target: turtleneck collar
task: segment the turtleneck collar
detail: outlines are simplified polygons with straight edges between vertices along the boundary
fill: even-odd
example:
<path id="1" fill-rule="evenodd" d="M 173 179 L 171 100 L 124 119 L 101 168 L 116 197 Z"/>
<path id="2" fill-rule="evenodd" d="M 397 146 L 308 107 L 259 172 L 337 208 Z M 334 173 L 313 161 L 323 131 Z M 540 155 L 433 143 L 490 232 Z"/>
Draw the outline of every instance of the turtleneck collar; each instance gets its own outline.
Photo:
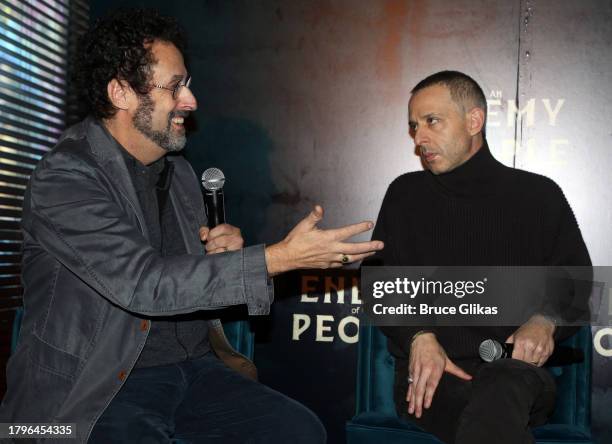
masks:
<path id="1" fill-rule="evenodd" d="M 463 164 L 449 172 L 438 175 L 430 174 L 437 186 L 441 187 L 446 194 L 455 197 L 476 197 L 489 195 L 495 193 L 496 186 L 502 179 L 502 174 L 505 167 L 493 157 L 485 139 L 481 148 L 469 159 Z"/>

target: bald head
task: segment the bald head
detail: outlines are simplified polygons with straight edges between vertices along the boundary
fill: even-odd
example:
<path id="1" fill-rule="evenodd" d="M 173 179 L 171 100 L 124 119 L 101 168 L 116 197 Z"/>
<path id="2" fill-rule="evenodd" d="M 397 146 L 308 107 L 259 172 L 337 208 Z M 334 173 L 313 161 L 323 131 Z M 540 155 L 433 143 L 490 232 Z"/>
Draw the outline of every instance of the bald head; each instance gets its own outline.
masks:
<path id="1" fill-rule="evenodd" d="M 414 95 L 418 92 L 428 87 L 435 85 L 443 85 L 447 87 L 454 103 L 458 106 L 460 111 L 464 113 L 476 107 L 483 110 L 485 118 L 485 124 L 482 129 L 483 136 L 485 131 L 486 121 L 487 105 L 486 98 L 482 90 L 476 81 L 467 75 L 457 71 L 442 71 L 431 75 L 422 80 L 410 91 Z"/>

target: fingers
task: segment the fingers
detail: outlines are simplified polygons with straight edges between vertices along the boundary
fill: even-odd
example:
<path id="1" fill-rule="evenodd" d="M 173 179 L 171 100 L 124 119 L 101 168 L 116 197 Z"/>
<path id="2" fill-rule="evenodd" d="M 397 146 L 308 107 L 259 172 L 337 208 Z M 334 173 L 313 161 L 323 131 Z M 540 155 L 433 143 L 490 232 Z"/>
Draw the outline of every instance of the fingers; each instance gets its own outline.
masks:
<path id="1" fill-rule="evenodd" d="M 234 251 L 238 250 L 242 248 L 244 243 L 242 237 L 238 235 L 223 235 L 212 240 L 209 240 L 206 244 L 205 248 L 208 254 L 212 253 L 228 251 Z"/>
<path id="2" fill-rule="evenodd" d="M 361 233 L 368 231 L 372 229 L 374 225 L 373 223 L 369 221 L 359 223 L 345 226 L 333 229 L 327 230 L 328 233 L 333 240 L 341 241 L 349 238 Z"/>
<path id="3" fill-rule="evenodd" d="M 553 336 L 555 329 L 555 324 L 546 317 L 539 315 L 534 315 L 513 334 L 510 338 L 514 344 L 512 358 L 517 359 L 535 365 L 539 366 L 543 365 L 550 356 L 554 348 L 554 341 Z"/>
<path id="4" fill-rule="evenodd" d="M 532 344 L 527 344 L 523 341 L 516 341 L 511 358 L 534 364 L 536 361 L 533 360 L 533 353 Z"/>
<path id="5" fill-rule="evenodd" d="M 244 243 L 240 230 L 236 227 L 226 224 L 222 224 L 208 231 L 206 238 L 206 250 L 208 254 L 214 254 L 226 251 L 235 251 L 242 248 Z M 200 233 L 202 234 L 203 229 L 200 229 Z"/>
<path id="6" fill-rule="evenodd" d="M 536 365 L 538 361 L 539 357 L 542 353 L 543 349 L 541 344 L 536 344 L 530 341 L 524 342 L 524 354 L 523 361 Z"/>
<path id="7" fill-rule="evenodd" d="M 409 410 L 410 402 L 413 396 L 413 391 L 412 389 L 413 385 L 411 382 L 408 387 L 408 389 L 406 397 L 406 401 L 408 405 L 408 413 L 410 414 Z"/>
<path id="8" fill-rule="evenodd" d="M 413 381 L 410 385 L 409 390 L 409 398 L 407 399 L 408 403 L 408 414 L 412 415 L 415 411 L 416 401 L 416 384 L 421 380 L 420 375 L 418 377 L 416 374 L 416 370 L 413 374 Z"/>
<path id="9" fill-rule="evenodd" d="M 525 361 L 525 351 L 523 343 L 520 341 L 514 343 L 514 347 L 512 353 L 512 359 L 516 359 L 518 360 Z"/>
<path id="10" fill-rule="evenodd" d="M 423 366 L 420 375 L 414 377 L 414 382 L 409 389 L 409 406 L 408 410 L 409 414 L 414 413 L 417 418 L 421 417 L 424 409 L 430 408 L 436 391 L 443 373 L 437 366 Z M 446 358 L 446 363 L 443 371 L 450 373 L 464 380 L 469 381 L 473 377 L 467 373 L 462 369 L 453 363 L 450 359 Z"/>
<path id="11" fill-rule="evenodd" d="M 427 409 L 431 406 L 435 392 L 438 386 L 440 378 L 432 378 L 427 384 L 424 398 L 423 403 L 423 408 Z"/>
<path id="12" fill-rule="evenodd" d="M 308 232 L 315 228 L 318 222 L 320 222 L 323 218 L 324 213 L 323 208 L 319 205 L 315 205 L 312 211 L 293 228 L 292 232 L 297 233 Z"/>
<path id="13" fill-rule="evenodd" d="M 209 230 L 208 238 L 212 239 L 224 235 L 229 235 L 233 234 L 240 233 L 240 229 L 231 225 L 227 224 L 221 224 Z"/>
<path id="14" fill-rule="evenodd" d="M 420 418 L 422 411 L 422 403 L 425 392 L 425 386 L 426 386 L 430 371 L 429 369 L 423 369 L 422 373 L 421 373 L 417 379 L 415 376 L 415 380 L 413 383 L 413 396 L 409 405 L 409 414 L 415 414 L 416 418 Z"/>
<path id="15" fill-rule="evenodd" d="M 444 371 L 446 355 L 434 336 L 422 335 L 412 341 L 410 355 L 409 373 L 413 381 L 409 388 L 407 395 L 408 407 L 408 414 L 413 414 L 419 419 L 423 413 L 423 409 L 427 409 L 431 406 L 434 395 Z"/>
<path id="16" fill-rule="evenodd" d="M 334 249 L 348 255 L 357 255 L 371 252 L 375 252 L 383 249 L 385 244 L 381 241 L 366 241 L 368 242 L 346 243 L 340 242 L 334 245 Z"/>
<path id="17" fill-rule="evenodd" d="M 540 358 L 537 365 L 540 367 L 544 365 L 554 351 L 555 345 L 554 340 L 551 340 L 548 344 L 548 346 L 543 354 Z"/>
<path id="18" fill-rule="evenodd" d="M 370 253 L 357 254 L 353 255 L 341 254 L 337 255 L 337 259 L 336 259 L 330 263 L 330 268 L 339 268 L 345 265 L 351 264 L 352 263 L 357 262 L 375 254 L 375 252 L 368 252 Z"/>
<path id="19" fill-rule="evenodd" d="M 355 243 L 345 243 L 340 240 L 373 228 L 372 222 L 364 222 L 336 229 L 324 230 L 320 229 L 315 225 L 323 218 L 323 208 L 317 205 L 310 214 L 296 225 L 282 242 L 266 248 L 266 261 L 268 272 L 272 275 L 294 269 L 321 268 L 319 269 L 338 268 L 346 264 L 361 260 L 384 247 L 383 242 L 375 241 Z M 212 235 L 212 231 L 208 236 L 209 242 Z"/>
<path id="20" fill-rule="evenodd" d="M 447 360 L 445 368 L 445 372 L 447 372 L 456 376 L 464 380 L 468 381 L 472 379 L 472 376 L 459 367 L 455 364 L 449 359 L 447 357 Z"/>
<path id="21" fill-rule="evenodd" d="M 332 246 L 332 250 L 341 251 L 341 253 L 330 253 L 329 266 L 331 268 L 338 268 L 348 264 L 360 261 L 375 254 L 375 252 L 384 248 L 384 243 L 380 241 L 369 241 L 371 242 L 351 243 L 340 243 L 337 245 Z"/>
<path id="22" fill-rule="evenodd" d="M 412 381 L 409 386 L 407 397 L 408 407 L 408 414 L 413 414 L 415 409 L 416 401 L 416 391 L 415 387 L 421 378 L 421 366 L 419 361 L 416 357 L 415 358 L 416 354 L 411 354 L 411 361 L 409 366 L 409 370 L 408 374 Z"/>
<path id="23" fill-rule="evenodd" d="M 445 371 L 467 381 L 471 380 L 472 376 L 467 373 L 462 369 L 454 364 L 448 357 L 433 335 L 430 336 L 422 335 L 412 341 L 409 373 L 412 377 L 413 382 L 409 387 L 407 392 L 408 414 L 414 414 L 418 419 L 422 416 L 423 410 L 431 407 L 437 388 Z"/>
<path id="24" fill-rule="evenodd" d="M 210 229 L 206 226 L 202 226 L 199 230 L 199 235 L 202 242 L 205 242 L 207 239 Z"/>
<path id="25" fill-rule="evenodd" d="M 408 409 L 408 414 L 414 414 L 418 419 L 423 415 L 423 410 L 431 407 L 435 393 L 439 384 L 442 374 L 439 370 L 431 367 L 424 367 L 418 377 L 414 375 L 414 382 L 409 387 L 407 395 Z"/>
<path id="26" fill-rule="evenodd" d="M 360 254 L 345 255 L 348 259 L 342 265 L 350 263 L 357 262 L 367 257 L 374 255 L 375 253 L 374 251 L 366 253 Z"/>
<path id="27" fill-rule="evenodd" d="M 417 380 L 412 384 L 416 386 L 413 389 L 415 393 L 412 409 L 416 417 L 420 418 L 423 412 L 423 408 L 428 408 L 431 404 L 434 394 L 440 380 L 442 373 L 436 369 L 431 367 L 425 367 Z"/>
<path id="28" fill-rule="evenodd" d="M 537 341 L 531 338 L 518 339 L 514 346 L 512 357 L 514 359 L 520 360 L 537 366 L 542 366 L 550 356 L 554 348 L 554 341 L 548 340 Z"/>
<path id="29" fill-rule="evenodd" d="M 218 247 L 220 248 L 212 249 L 207 249 L 207 254 L 215 254 L 227 252 L 229 250 L 225 247 Z"/>

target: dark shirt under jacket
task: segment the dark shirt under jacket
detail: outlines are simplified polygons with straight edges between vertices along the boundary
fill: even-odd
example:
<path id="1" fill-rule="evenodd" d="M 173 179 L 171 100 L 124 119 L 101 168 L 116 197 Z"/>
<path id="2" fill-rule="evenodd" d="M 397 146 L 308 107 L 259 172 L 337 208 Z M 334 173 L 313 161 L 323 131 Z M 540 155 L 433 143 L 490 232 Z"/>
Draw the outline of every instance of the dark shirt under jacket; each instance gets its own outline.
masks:
<path id="1" fill-rule="evenodd" d="M 172 177 L 172 164 L 163 157 L 147 167 L 124 150 L 124 157 L 140 203 L 148 230 L 151 246 L 163 256 L 169 256 L 186 254 L 186 248 L 180 232 L 172 204 L 168 198 L 168 191 Z M 202 316 L 197 313 L 182 315 L 150 318 L 151 328 L 144 348 L 134 368 L 149 367 L 174 363 L 199 357 L 210 350 L 206 323 L 201 320 Z"/>

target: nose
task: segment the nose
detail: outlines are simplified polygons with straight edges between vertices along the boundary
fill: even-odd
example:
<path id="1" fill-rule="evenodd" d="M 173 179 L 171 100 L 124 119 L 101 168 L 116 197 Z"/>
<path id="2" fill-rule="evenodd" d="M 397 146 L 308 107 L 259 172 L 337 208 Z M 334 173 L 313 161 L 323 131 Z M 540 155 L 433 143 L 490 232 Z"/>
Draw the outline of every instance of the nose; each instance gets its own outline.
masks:
<path id="1" fill-rule="evenodd" d="M 414 131 L 413 134 L 414 142 L 416 146 L 419 146 L 427 142 L 427 134 L 426 129 L 421 127 L 417 127 Z"/>
<path id="2" fill-rule="evenodd" d="M 191 89 L 187 86 L 183 86 L 179 91 L 178 102 L 179 100 L 178 107 L 180 110 L 191 111 L 195 111 L 197 108 L 197 100 Z"/>

